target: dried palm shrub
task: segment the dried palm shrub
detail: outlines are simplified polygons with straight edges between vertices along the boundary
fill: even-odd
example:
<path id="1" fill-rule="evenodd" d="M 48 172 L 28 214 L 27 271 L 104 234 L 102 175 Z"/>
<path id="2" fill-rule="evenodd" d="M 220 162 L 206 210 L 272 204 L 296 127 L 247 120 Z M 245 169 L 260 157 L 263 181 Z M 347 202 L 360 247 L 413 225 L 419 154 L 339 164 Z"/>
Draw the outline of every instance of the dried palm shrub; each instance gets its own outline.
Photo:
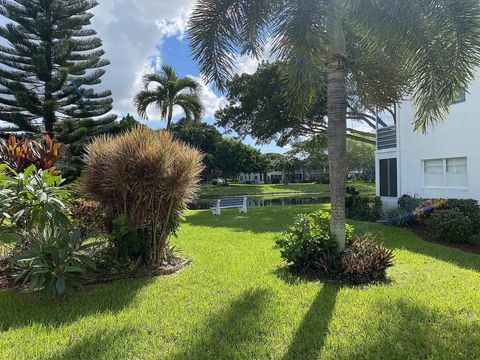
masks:
<path id="1" fill-rule="evenodd" d="M 100 203 L 110 215 L 112 219 L 123 217 L 129 220 L 130 226 L 134 229 L 148 234 L 148 252 L 146 263 L 153 265 L 160 265 L 164 259 L 168 237 L 175 232 L 189 202 L 193 201 L 198 187 L 199 177 L 203 169 L 202 162 L 202 155 L 199 151 L 173 139 L 171 133 L 164 131 L 155 131 L 140 127 L 115 137 L 103 136 L 97 138 L 87 146 L 85 158 L 85 169 L 81 184 L 81 192 L 87 197 Z"/>

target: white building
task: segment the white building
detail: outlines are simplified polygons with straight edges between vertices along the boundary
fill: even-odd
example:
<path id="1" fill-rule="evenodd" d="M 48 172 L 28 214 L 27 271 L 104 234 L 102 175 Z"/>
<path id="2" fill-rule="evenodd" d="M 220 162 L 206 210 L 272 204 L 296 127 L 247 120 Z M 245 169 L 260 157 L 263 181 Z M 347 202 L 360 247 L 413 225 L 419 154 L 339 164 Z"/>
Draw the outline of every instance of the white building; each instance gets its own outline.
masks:
<path id="1" fill-rule="evenodd" d="M 480 133 L 478 129 L 480 112 L 480 105 L 477 101 L 480 97 L 480 81 L 476 81 L 469 88 L 469 93 L 463 93 L 452 104 L 450 113 L 445 123 L 441 123 L 429 129 L 426 135 L 419 132 L 414 132 L 412 123 L 414 119 L 415 109 L 411 101 L 407 100 L 397 107 L 396 125 L 379 128 L 377 134 L 376 170 L 376 190 L 386 208 L 395 206 L 398 197 L 404 194 L 424 198 L 471 198 L 480 200 Z"/>
<path id="2" fill-rule="evenodd" d="M 238 179 L 239 183 L 246 184 L 278 184 L 286 182 L 292 183 L 317 182 L 323 174 L 327 173 L 327 169 L 326 166 L 311 166 L 309 167 L 302 167 L 291 172 L 289 171 L 270 171 L 265 174 L 261 173 L 251 173 L 247 174 L 243 173 L 239 174 Z"/>

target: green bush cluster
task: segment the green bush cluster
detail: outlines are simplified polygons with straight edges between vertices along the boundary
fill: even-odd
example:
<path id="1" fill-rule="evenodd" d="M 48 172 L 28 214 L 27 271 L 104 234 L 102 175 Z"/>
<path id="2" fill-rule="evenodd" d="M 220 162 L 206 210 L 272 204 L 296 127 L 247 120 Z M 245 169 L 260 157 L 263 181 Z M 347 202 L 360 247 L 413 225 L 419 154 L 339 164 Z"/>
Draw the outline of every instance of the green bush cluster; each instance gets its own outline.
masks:
<path id="1" fill-rule="evenodd" d="M 280 247 L 282 258 L 296 271 L 311 273 L 356 283 L 363 283 L 379 279 L 386 276 L 386 270 L 392 266 L 393 253 L 376 244 L 370 236 L 353 236 L 353 227 L 346 225 L 346 235 L 347 245 L 345 251 L 339 252 L 334 236 L 330 231 L 330 225 L 331 215 L 326 212 L 320 211 L 315 213 L 298 215 L 290 228 L 277 236 L 276 243 Z"/>
<path id="2" fill-rule="evenodd" d="M 29 166 L 22 172 L 16 172 L 4 164 L 0 168 L 0 226 L 7 218 L 20 236 L 20 241 L 15 248 L 15 255 L 12 259 L 13 276 L 16 282 L 22 282 L 29 285 L 31 290 L 42 290 L 46 298 L 62 295 L 78 285 L 78 277 L 82 275 L 89 269 L 95 268 L 95 264 L 92 260 L 89 251 L 95 244 L 80 232 L 73 229 L 74 225 L 69 215 L 69 211 L 71 206 L 72 194 L 68 187 L 63 186 L 64 181 L 62 177 L 47 169 L 39 170 L 33 165 Z"/>
<path id="3" fill-rule="evenodd" d="M 365 195 L 360 195 L 358 191 L 354 188 L 350 187 L 347 188 L 346 205 L 346 217 L 353 220 L 374 222 L 378 220 L 382 215 L 382 205 L 380 197 Z"/>
<path id="4" fill-rule="evenodd" d="M 465 243 L 469 242 L 470 237 L 475 234 L 475 228 L 472 220 L 467 216 L 462 213 L 462 212 L 450 209 L 435 211 L 431 216 L 427 224 L 430 232 L 436 239 L 454 243 Z"/>
<path id="5" fill-rule="evenodd" d="M 433 199 L 427 200 L 404 195 L 398 199 L 398 208 L 394 209 L 387 214 L 388 221 L 391 225 L 409 227 L 421 225 L 426 225 L 429 232 L 433 237 L 439 240 L 455 243 L 472 243 L 476 244 L 480 243 L 480 204 L 475 199 Z"/>
<path id="6" fill-rule="evenodd" d="M 337 253 L 337 244 L 334 237 L 330 231 L 330 223 L 331 215 L 325 211 L 321 211 L 310 214 L 303 214 L 299 215 L 295 218 L 294 223 L 288 230 L 283 232 L 277 237 L 276 242 L 281 249 L 281 257 L 298 270 L 311 270 L 323 272 L 329 272 L 335 262 L 335 258 Z M 347 235 L 347 239 L 350 240 L 352 235 L 353 229 L 347 225 L 346 229 Z"/>

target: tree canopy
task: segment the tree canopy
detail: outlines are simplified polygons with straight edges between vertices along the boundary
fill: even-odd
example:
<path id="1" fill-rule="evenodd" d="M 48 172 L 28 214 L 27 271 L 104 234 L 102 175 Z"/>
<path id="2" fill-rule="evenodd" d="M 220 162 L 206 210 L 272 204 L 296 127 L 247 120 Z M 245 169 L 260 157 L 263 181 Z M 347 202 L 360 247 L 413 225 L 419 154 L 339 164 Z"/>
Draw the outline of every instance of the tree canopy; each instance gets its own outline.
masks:
<path id="1" fill-rule="evenodd" d="M 301 137 L 310 137 L 325 134 L 328 125 L 327 116 L 327 98 L 325 73 L 318 76 L 317 83 L 320 88 L 304 116 L 296 116 L 290 111 L 288 95 L 288 86 L 285 80 L 287 73 L 286 65 L 280 62 L 269 63 L 263 61 L 252 75 L 245 73 L 238 75 L 234 75 L 232 79 L 228 80 L 226 86 L 228 104 L 216 112 L 217 125 L 237 134 L 241 137 L 252 136 L 261 145 L 275 140 L 279 146 L 297 142 Z M 356 93 L 357 89 L 353 87 L 349 88 L 348 117 L 353 122 L 351 127 L 347 129 L 348 137 L 370 143 L 374 143 L 374 131 L 376 127 L 376 116 L 377 110 L 375 106 L 364 102 Z M 392 116 L 394 103 L 389 103 L 391 94 L 381 101 L 382 111 L 390 112 Z M 387 76 L 395 76 L 395 71 L 380 75 Z M 361 124 L 363 129 L 370 128 L 370 131 L 359 130 L 357 124 Z M 380 124 L 386 125 L 380 117 L 377 118 Z M 358 89 L 361 93 L 365 89 Z"/>
<path id="2" fill-rule="evenodd" d="M 215 126 L 204 123 L 197 123 L 187 119 L 183 119 L 170 127 L 174 137 L 198 148 L 204 153 L 204 177 L 211 179 L 217 177 L 231 178 L 235 177 L 240 173 L 261 172 L 266 171 L 268 164 L 267 158 L 257 150 L 239 141 L 223 137 L 221 133 L 217 130 Z"/>
<path id="3" fill-rule="evenodd" d="M 8 43 L 0 47 L 0 119 L 8 124 L 0 130 L 4 132 L 38 133 L 45 131 L 53 136 L 55 123 L 61 119 L 98 121 L 102 124 L 115 121 L 116 116 L 109 113 L 112 108 L 111 91 L 96 92 L 93 86 L 98 85 L 105 72 L 104 68 L 109 64 L 108 60 L 102 59 L 104 52 L 101 48 L 102 44 L 95 31 L 89 27 L 93 14 L 89 11 L 97 5 L 97 1 L 55 0 L 50 1 L 28 0 L 5 0 L 0 3 L 0 14 L 11 21 L 0 28 L 0 35 Z"/>

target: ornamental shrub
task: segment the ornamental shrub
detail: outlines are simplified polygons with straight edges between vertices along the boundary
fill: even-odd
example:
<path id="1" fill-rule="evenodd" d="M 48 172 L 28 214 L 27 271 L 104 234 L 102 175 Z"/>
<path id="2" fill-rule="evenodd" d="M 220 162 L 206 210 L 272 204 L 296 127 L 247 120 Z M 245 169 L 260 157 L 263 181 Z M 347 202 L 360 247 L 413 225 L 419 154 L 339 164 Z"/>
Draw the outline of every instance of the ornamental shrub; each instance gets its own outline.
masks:
<path id="1" fill-rule="evenodd" d="M 334 235 L 330 231 L 330 224 L 331 216 L 329 212 L 320 211 L 310 214 L 303 214 L 299 215 L 295 218 L 294 223 L 288 230 L 283 232 L 277 237 L 276 242 L 280 248 L 282 258 L 296 270 L 329 273 L 336 267 L 336 260 L 338 252 Z M 351 239 L 353 232 L 353 227 L 346 225 L 347 241 Z"/>
<path id="2" fill-rule="evenodd" d="M 356 283 L 364 283 L 386 277 L 386 270 L 393 265 L 393 252 L 375 243 L 372 235 L 353 235 L 353 227 L 347 225 L 346 230 L 347 245 L 345 251 L 339 253 L 334 236 L 330 232 L 331 215 L 326 212 L 321 211 L 311 214 L 303 214 L 296 217 L 293 226 L 276 237 L 276 242 L 281 250 L 281 256 L 289 264 L 293 270 L 325 276 L 339 280 Z"/>
<path id="3" fill-rule="evenodd" d="M 22 172 L 16 172 L 8 167 L 5 163 L 0 166 L 0 227 L 6 219 L 7 219 L 19 229 L 23 230 L 37 227 L 41 229 L 47 226 L 54 226 L 67 227 L 71 224 L 67 215 L 69 204 L 71 197 L 71 191 L 66 187 L 62 185 L 64 181 L 60 175 L 53 175 L 49 170 L 38 170 L 33 164 Z"/>
<path id="4" fill-rule="evenodd" d="M 393 266 L 393 261 L 394 255 L 392 250 L 389 250 L 375 243 L 374 238 L 369 234 L 363 235 L 356 235 L 348 245 L 345 250 L 341 255 L 340 260 L 341 264 L 339 277 L 343 280 L 355 283 L 365 283 L 385 278 L 387 269 Z"/>
<path id="5" fill-rule="evenodd" d="M 367 221 L 374 222 L 380 218 L 382 214 L 382 206 L 380 197 L 373 196 L 351 195 L 347 195 L 346 200 L 346 214 L 347 218 L 354 220 L 363 221 Z"/>
<path id="6" fill-rule="evenodd" d="M 453 210 L 457 211 L 468 217 L 472 222 L 475 229 L 475 234 L 480 234 L 480 205 L 478 201 L 473 199 L 447 199 L 447 208 Z"/>
<path id="7" fill-rule="evenodd" d="M 64 157 L 66 150 L 65 146 L 60 143 L 55 143 L 47 134 L 43 142 L 39 142 L 27 139 L 26 138 L 19 140 L 14 136 L 11 136 L 6 140 L 0 138 L 0 162 L 8 165 L 14 172 L 23 172 L 33 164 L 38 170 L 48 170 L 53 174 L 59 174 L 58 170 L 55 168 L 55 164 Z"/>
<path id="8" fill-rule="evenodd" d="M 438 210 L 432 213 L 427 223 L 430 233 L 437 239 L 454 243 L 468 243 L 472 235 L 475 235 L 475 227 L 473 221 L 467 216 L 458 211 L 450 209 L 445 209 L 443 210 Z"/>
<path id="9" fill-rule="evenodd" d="M 199 176 L 202 170 L 202 156 L 199 151 L 173 139 L 171 133 L 164 131 L 155 131 L 142 127 L 131 130 L 115 137 L 107 136 L 97 137 L 86 149 L 84 174 L 81 183 L 81 192 L 88 198 L 99 202 L 105 210 L 109 219 L 117 219 L 123 215 L 134 230 L 147 229 L 148 236 L 146 238 L 148 252 L 145 263 L 158 266 L 164 261 L 166 245 L 169 235 L 174 234 L 184 213 L 187 204 L 193 200 L 198 186 Z"/>
<path id="10" fill-rule="evenodd" d="M 88 238 L 81 235 L 79 231 L 71 232 L 65 231 L 55 227 L 47 227 L 41 230 L 33 230 L 28 236 L 29 249 L 17 257 L 13 259 L 14 269 L 14 278 L 16 282 L 28 283 L 30 290 L 42 290 L 45 298 L 50 298 L 62 295 L 72 290 L 79 285 L 79 277 L 85 274 L 88 269 L 96 269 L 95 263 L 88 254 L 88 251 L 99 244 L 92 242 L 87 242 Z"/>

